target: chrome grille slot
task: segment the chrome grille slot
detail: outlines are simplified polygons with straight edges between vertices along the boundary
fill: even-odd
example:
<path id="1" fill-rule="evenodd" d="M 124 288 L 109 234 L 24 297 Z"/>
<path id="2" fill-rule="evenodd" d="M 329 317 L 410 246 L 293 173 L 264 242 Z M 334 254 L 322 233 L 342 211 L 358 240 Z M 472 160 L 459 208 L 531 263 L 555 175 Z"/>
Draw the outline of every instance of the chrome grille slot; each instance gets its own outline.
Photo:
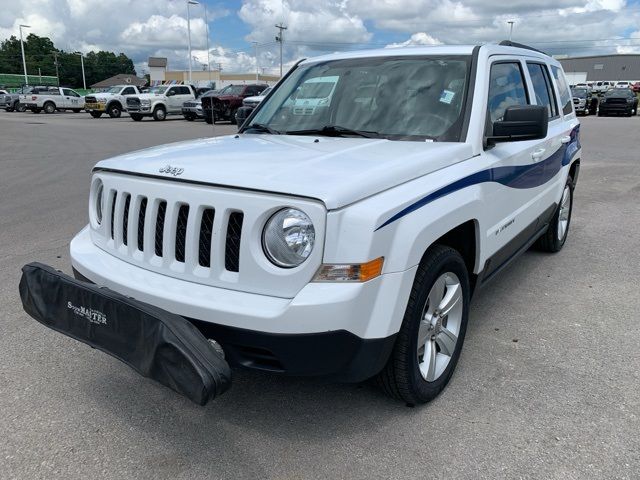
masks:
<path id="1" fill-rule="evenodd" d="M 176 226 L 175 249 L 175 257 L 178 262 L 185 262 L 186 239 L 187 231 L 187 225 L 189 214 L 189 205 L 182 204 L 179 209 Z"/>
<path id="2" fill-rule="evenodd" d="M 128 245 L 128 227 L 129 213 L 131 198 L 131 194 L 125 194 L 125 201 L 122 220 L 122 241 L 125 246 Z"/>
<path id="3" fill-rule="evenodd" d="M 112 194 L 111 204 L 110 209 L 110 234 L 112 241 L 114 238 L 114 228 L 115 212 L 117 196 L 117 191 L 113 191 Z"/>
<path id="4" fill-rule="evenodd" d="M 156 220 L 155 235 L 155 254 L 160 257 L 164 256 L 163 255 L 163 241 L 164 225 L 166 213 L 167 203 L 166 201 L 161 201 L 158 207 L 158 211 Z"/>
<path id="5" fill-rule="evenodd" d="M 240 247 L 242 227 L 244 215 L 242 212 L 232 212 L 229 217 L 226 236 L 225 259 L 225 269 L 232 272 L 239 272 L 239 267 Z"/>
<path id="6" fill-rule="evenodd" d="M 146 215 L 147 205 L 148 201 L 146 197 L 143 197 L 140 204 L 140 208 L 138 218 L 138 223 L 137 240 L 138 250 L 144 251 L 144 231 Z"/>
<path id="7" fill-rule="evenodd" d="M 198 260 L 200 266 L 209 268 L 211 265 L 211 251 L 212 241 L 213 225 L 215 214 L 215 210 L 211 208 L 205 208 L 202 213 L 202 216 L 200 224 L 199 241 Z"/>

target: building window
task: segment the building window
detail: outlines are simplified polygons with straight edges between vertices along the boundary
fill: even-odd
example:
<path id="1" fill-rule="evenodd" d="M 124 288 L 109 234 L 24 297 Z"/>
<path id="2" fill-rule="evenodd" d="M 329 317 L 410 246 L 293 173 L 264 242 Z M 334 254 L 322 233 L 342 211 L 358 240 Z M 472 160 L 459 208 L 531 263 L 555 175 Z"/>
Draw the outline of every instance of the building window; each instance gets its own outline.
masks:
<path id="1" fill-rule="evenodd" d="M 594 64 L 594 70 L 603 70 L 604 65 L 602 64 Z"/>

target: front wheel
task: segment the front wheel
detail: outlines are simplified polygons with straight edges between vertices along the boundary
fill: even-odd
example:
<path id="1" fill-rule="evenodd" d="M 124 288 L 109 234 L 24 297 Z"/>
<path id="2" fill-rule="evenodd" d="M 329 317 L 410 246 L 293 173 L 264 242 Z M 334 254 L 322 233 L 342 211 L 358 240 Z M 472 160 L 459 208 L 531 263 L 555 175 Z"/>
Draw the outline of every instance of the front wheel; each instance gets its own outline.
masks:
<path id="1" fill-rule="evenodd" d="M 165 109 L 161 106 L 159 106 L 154 109 L 153 114 L 153 119 L 156 121 L 162 121 L 166 119 L 166 113 Z"/>
<path id="2" fill-rule="evenodd" d="M 457 251 L 447 246 L 435 245 L 428 250 L 418 268 L 403 321 L 391 356 L 387 364 L 377 378 L 377 382 L 387 394 L 413 405 L 431 401 L 443 390 L 449 381 L 457 364 L 463 344 L 467 326 L 470 296 L 469 276 L 464 260 Z"/>
<path id="3" fill-rule="evenodd" d="M 550 223 L 547 231 L 536 241 L 536 247 L 540 250 L 553 253 L 560 251 L 564 244 L 568 235 L 572 211 L 573 201 L 573 189 L 574 187 L 572 178 L 569 176 L 565 185 L 559 205 Z"/>
<path id="4" fill-rule="evenodd" d="M 111 105 L 107 110 L 108 115 L 112 118 L 120 118 L 122 112 L 120 107 L 118 106 L 120 105 Z"/>

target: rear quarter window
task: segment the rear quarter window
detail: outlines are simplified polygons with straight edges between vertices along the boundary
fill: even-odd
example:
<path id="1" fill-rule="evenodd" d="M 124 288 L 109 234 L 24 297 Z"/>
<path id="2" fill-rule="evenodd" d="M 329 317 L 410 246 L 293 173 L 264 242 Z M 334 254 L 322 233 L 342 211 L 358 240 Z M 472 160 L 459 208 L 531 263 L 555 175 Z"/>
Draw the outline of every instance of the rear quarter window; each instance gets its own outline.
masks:
<path id="1" fill-rule="evenodd" d="M 560 98 L 560 102 L 563 114 L 568 115 L 573 112 L 573 106 L 571 93 L 569 87 L 567 83 L 564 75 L 561 69 L 555 66 L 551 66 L 552 74 L 554 78 L 559 94 Z"/>

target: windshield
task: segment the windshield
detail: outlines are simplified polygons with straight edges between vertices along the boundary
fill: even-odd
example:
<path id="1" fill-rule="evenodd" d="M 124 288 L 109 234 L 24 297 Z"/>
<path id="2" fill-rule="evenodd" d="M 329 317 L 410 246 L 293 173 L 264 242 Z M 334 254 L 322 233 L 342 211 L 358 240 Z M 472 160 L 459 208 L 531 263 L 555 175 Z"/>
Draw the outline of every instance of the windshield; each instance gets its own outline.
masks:
<path id="1" fill-rule="evenodd" d="M 168 86 L 158 86 L 150 88 L 148 93 L 159 94 L 164 94 L 165 92 L 168 88 Z"/>
<path id="2" fill-rule="evenodd" d="M 587 90 L 585 89 L 572 89 L 572 96 L 578 98 L 586 98 L 587 94 Z"/>
<path id="3" fill-rule="evenodd" d="M 122 87 L 111 87 L 104 92 L 109 93 L 113 93 L 115 94 L 120 92 L 121 88 Z"/>
<path id="4" fill-rule="evenodd" d="M 242 85 L 229 85 L 218 92 L 219 95 L 240 95 L 242 94 L 244 90 L 244 86 Z"/>
<path id="5" fill-rule="evenodd" d="M 609 90 L 605 93 L 605 97 L 610 97 L 614 96 L 623 97 L 631 97 L 636 95 L 630 90 L 628 89 L 612 89 L 614 90 Z"/>
<path id="6" fill-rule="evenodd" d="M 394 140 L 421 140 L 460 141 L 464 105 L 468 84 L 470 56 L 437 57 L 433 56 L 395 56 L 389 57 L 343 59 L 301 66 L 292 72 L 260 109 L 245 130 L 256 124 L 280 133 L 320 135 L 329 131 L 334 137 L 339 129 L 339 136 L 363 133 L 370 137 Z"/>

